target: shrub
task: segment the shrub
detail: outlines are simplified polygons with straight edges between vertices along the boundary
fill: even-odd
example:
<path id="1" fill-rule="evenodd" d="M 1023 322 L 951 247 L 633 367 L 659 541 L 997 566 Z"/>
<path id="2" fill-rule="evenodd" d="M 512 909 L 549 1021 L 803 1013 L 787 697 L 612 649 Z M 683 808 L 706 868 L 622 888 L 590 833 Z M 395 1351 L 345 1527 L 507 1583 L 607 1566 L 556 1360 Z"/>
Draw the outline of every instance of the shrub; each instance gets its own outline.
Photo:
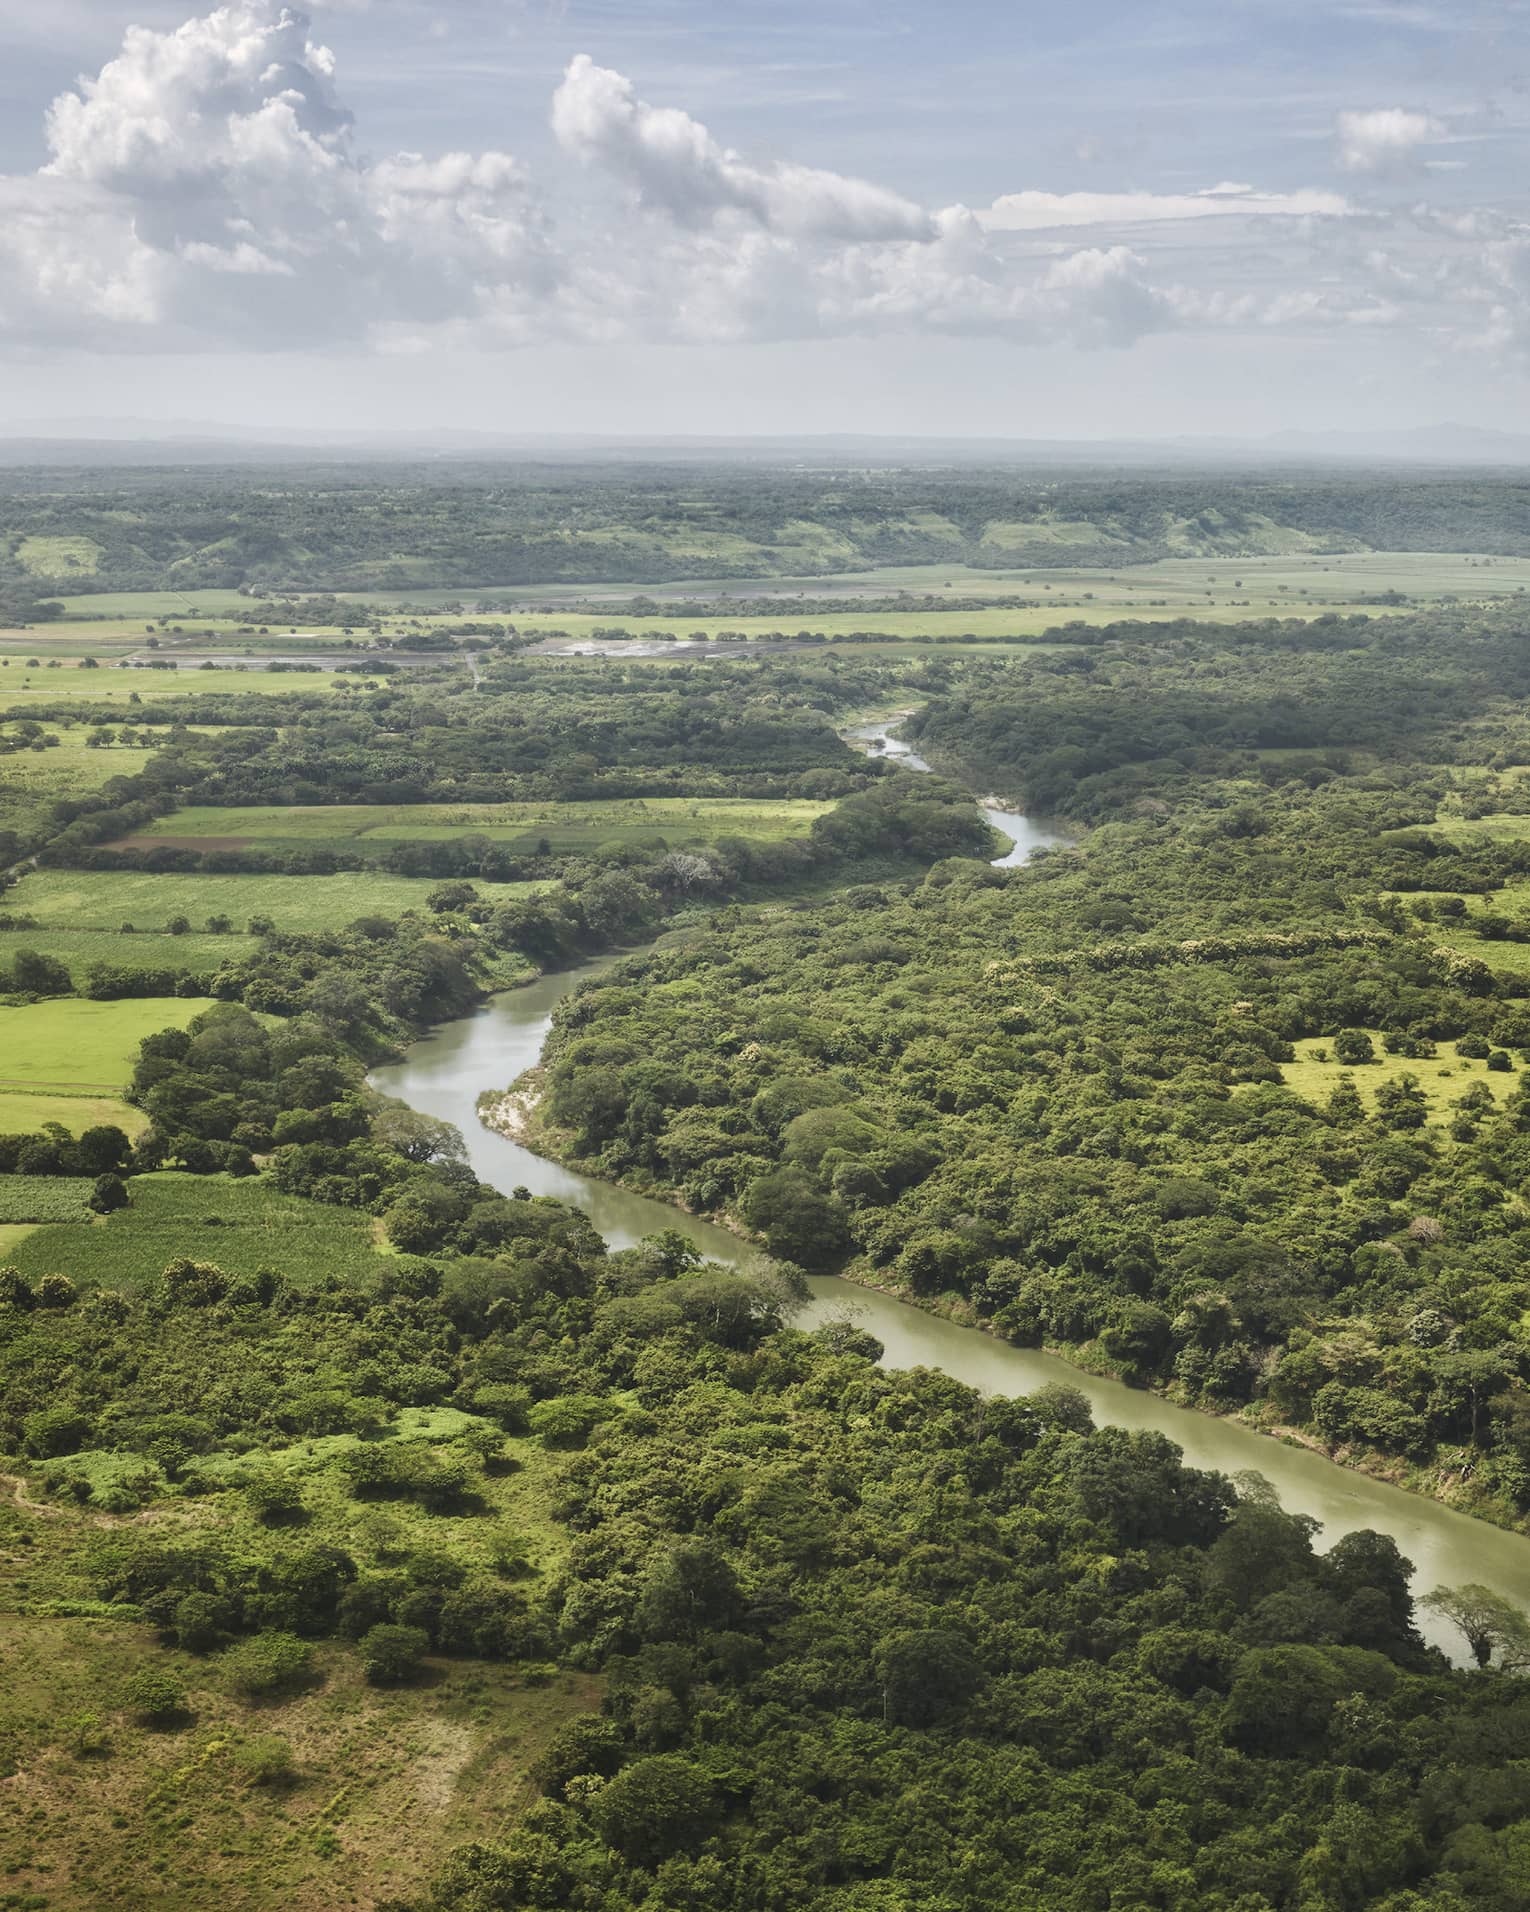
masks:
<path id="1" fill-rule="evenodd" d="M 254 1785 L 271 1788 L 283 1788 L 295 1784 L 299 1775 L 292 1749 L 285 1740 L 275 1736 L 261 1736 L 238 1747 L 234 1753 L 235 1762 Z"/>
<path id="2" fill-rule="evenodd" d="M 294 1521 L 303 1513 L 303 1501 L 299 1483 L 289 1475 L 276 1472 L 268 1472 L 254 1477 L 246 1483 L 243 1490 L 246 1503 L 257 1518 L 266 1525 L 276 1525 Z"/>
<path id="3" fill-rule="evenodd" d="M 133 1713 L 151 1725 L 162 1726 L 185 1716 L 187 1712 L 187 1697 L 184 1685 L 173 1673 L 155 1669 L 148 1669 L 139 1673 L 130 1681 L 127 1691 L 127 1703 Z"/>
<path id="4" fill-rule="evenodd" d="M 291 1691 L 305 1682 L 311 1667 L 311 1651 L 305 1643 L 292 1634 L 270 1630 L 233 1645 L 222 1657 L 222 1668 L 231 1689 L 242 1697 L 257 1699 Z"/>
<path id="5" fill-rule="evenodd" d="M 407 1681 L 417 1673 L 429 1646 L 429 1635 L 420 1627 L 384 1623 L 371 1627 L 360 1641 L 363 1669 L 369 1682 L 376 1685 L 395 1684 Z"/>

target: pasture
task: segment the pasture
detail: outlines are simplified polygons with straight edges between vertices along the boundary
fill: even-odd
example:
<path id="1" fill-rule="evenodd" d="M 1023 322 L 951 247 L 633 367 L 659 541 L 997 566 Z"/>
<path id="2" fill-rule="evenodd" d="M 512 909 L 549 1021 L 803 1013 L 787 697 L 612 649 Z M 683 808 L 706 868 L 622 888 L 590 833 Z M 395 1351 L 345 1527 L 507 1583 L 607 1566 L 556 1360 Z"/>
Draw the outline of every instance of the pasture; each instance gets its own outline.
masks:
<path id="1" fill-rule="evenodd" d="M 129 1080 L 143 1037 L 170 1026 L 183 1028 L 209 1005 L 200 999 L 150 998 L 108 1002 L 63 998 L 16 1006 L 0 1006 L 0 1091 L 114 1097 Z"/>
<path id="2" fill-rule="evenodd" d="M 1475 1085 L 1484 1084 L 1501 1103 L 1522 1081 L 1518 1066 L 1507 1072 L 1489 1070 L 1484 1060 L 1459 1056 L 1455 1042 L 1440 1041 L 1434 1058 L 1408 1058 L 1384 1054 L 1380 1032 L 1370 1031 L 1377 1058 L 1374 1063 L 1346 1066 L 1333 1058 L 1332 1038 L 1303 1039 L 1294 1044 L 1297 1060 L 1280 1065 L 1285 1085 L 1308 1101 L 1323 1103 L 1344 1076 L 1352 1078 L 1368 1111 L 1374 1108 L 1377 1087 L 1408 1074 L 1415 1078 L 1427 1101 L 1431 1121 L 1447 1120 L 1451 1105 Z"/>
<path id="3" fill-rule="evenodd" d="M 661 840 L 675 846 L 735 836 L 770 841 L 808 834 L 813 820 L 833 806 L 822 802 L 723 798 L 651 798 L 543 803 L 208 807 L 192 806 L 148 824 L 128 842 L 140 848 L 164 842 L 195 848 L 328 847 L 351 850 L 474 836 L 531 854 L 588 852 L 608 844 L 652 846 Z"/>
<path id="4" fill-rule="evenodd" d="M 280 696 L 359 689 L 365 681 L 354 674 L 338 674 L 329 670 L 274 672 L 262 666 L 249 670 L 161 670 L 106 664 L 86 672 L 74 656 L 31 668 L 11 658 L 0 657 L 0 722 L 9 717 L 28 717 L 35 709 L 65 703 L 125 705 L 158 702 L 177 696 L 258 692 Z"/>
<path id="5" fill-rule="evenodd" d="M 134 1138 L 148 1126 L 148 1117 L 118 1097 L 61 1094 L 21 1089 L 0 1090 L 0 1134 L 34 1133 L 49 1123 L 57 1123 L 76 1136 L 95 1125 L 115 1125 Z"/>
<path id="6" fill-rule="evenodd" d="M 427 899 L 438 881 L 372 872 L 347 872 L 325 877 L 42 870 L 27 875 L 7 896 L 8 907 L 33 917 L 46 930 L 82 943 L 92 937 L 109 945 L 97 952 L 101 960 L 147 967 L 184 962 L 182 952 L 195 945 L 197 959 L 184 966 L 213 969 L 224 959 L 247 954 L 251 946 L 245 934 L 164 934 L 169 922 L 185 918 L 199 932 L 210 919 L 226 918 L 237 933 L 246 931 L 251 920 L 268 919 L 280 932 L 315 933 L 338 929 L 366 915 L 397 917 L 409 911 L 427 914 Z M 482 901 L 500 905 L 548 887 L 544 882 L 508 883 L 474 882 Z M 62 956 L 47 939 L 33 935 L 31 945 Z M 207 812 L 184 812 L 164 822 L 176 825 Z M 122 924 L 133 923 L 136 935 L 121 934 Z M 27 932 L 14 932 L 17 941 L 26 941 Z"/>

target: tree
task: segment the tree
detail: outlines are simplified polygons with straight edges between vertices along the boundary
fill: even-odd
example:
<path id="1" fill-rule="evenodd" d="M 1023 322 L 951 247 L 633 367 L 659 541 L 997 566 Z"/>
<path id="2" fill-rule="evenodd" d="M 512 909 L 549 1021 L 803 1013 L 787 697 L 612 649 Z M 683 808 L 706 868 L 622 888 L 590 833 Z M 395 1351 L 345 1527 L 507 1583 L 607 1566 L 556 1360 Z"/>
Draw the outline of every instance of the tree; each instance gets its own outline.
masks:
<path id="1" fill-rule="evenodd" d="M 434 1118 L 410 1108 L 404 1103 L 387 1100 L 371 1114 L 371 1127 L 373 1138 L 412 1162 L 423 1164 L 434 1160 L 457 1161 L 464 1157 L 465 1145 L 461 1130 L 452 1123 Z"/>
<path id="2" fill-rule="evenodd" d="M 983 1682 L 982 1668 L 965 1637 L 945 1627 L 898 1630 L 887 1637 L 877 1652 L 875 1665 L 881 1693 L 883 1718 L 891 1723 L 926 1727 L 971 1698 Z"/>
<path id="3" fill-rule="evenodd" d="M 292 1690 L 305 1682 L 310 1673 L 311 1649 L 301 1640 L 286 1631 L 267 1631 L 237 1643 L 225 1652 L 220 1663 L 224 1678 L 235 1693 L 247 1699 L 257 1699 Z"/>
<path id="4" fill-rule="evenodd" d="M 1362 1029 L 1345 1029 L 1338 1032 L 1333 1041 L 1334 1053 L 1338 1061 L 1346 1066 L 1354 1066 L 1374 1063 L 1376 1059 L 1374 1044 L 1370 1035 Z"/>
<path id="5" fill-rule="evenodd" d="M 422 1663 L 430 1645 L 429 1635 L 420 1627 L 384 1623 L 372 1626 L 362 1637 L 360 1643 L 363 1669 L 368 1682 L 377 1685 L 399 1684 L 414 1677 Z"/>
<path id="6" fill-rule="evenodd" d="M 1517 1673 L 1530 1670 L 1530 1619 L 1520 1608 L 1481 1584 L 1471 1583 L 1455 1588 L 1440 1588 L 1425 1597 L 1421 1604 L 1459 1628 L 1478 1667 L 1486 1668 L 1495 1664 L 1500 1672 Z"/>
<path id="7" fill-rule="evenodd" d="M 141 1671 L 130 1680 L 126 1695 L 128 1705 L 132 1711 L 147 1723 L 160 1727 L 173 1723 L 187 1714 L 187 1695 L 184 1683 L 172 1673 L 152 1668 Z"/>
<path id="8" fill-rule="evenodd" d="M 131 1198 L 126 1184 L 118 1174 L 109 1172 L 101 1175 L 95 1181 L 87 1204 L 94 1212 L 104 1215 L 129 1207 Z"/>
<path id="9" fill-rule="evenodd" d="M 244 1485 L 245 1502 L 261 1523 L 270 1527 L 294 1522 L 303 1513 L 303 1500 L 300 1485 L 291 1475 L 270 1471 L 256 1475 Z"/>
<path id="10" fill-rule="evenodd" d="M 649 1866 L 692 1841 L 704 1831 L 716 1807 L 716 1784 L 703 1767 L 679 1754 L 659 1754 L 624 1767 L 595 1795 L 590 1814 L 601 1836 L 632 1862 Z"/>

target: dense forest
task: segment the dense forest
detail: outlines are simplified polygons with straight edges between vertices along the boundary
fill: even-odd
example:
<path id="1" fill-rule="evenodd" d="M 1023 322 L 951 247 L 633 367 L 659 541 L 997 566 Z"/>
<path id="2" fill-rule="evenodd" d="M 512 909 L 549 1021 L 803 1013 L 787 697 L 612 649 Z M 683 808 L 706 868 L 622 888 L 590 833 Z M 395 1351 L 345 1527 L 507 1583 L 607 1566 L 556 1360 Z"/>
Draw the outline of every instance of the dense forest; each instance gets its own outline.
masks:
<path id="1" fill-rule="evenodd" d="M 787 471 L 750 467 L 709 472 L 702 483 L 692 469 L 432 466 L 0 472 L 0 592 L 44 597 L 51 592 L 214 588 L 393 589 L 824 575 L 873 567 L 945 563 L 994 568 L 1135 564 L 1165 558 L 1385 550 L 1446 550 L 1508 555 L 1530 552 L 1523 480 L 1510 476 L 1322 474 L 1067 474 L 974 468 Z"/>
<path id="2" fill-rule="evenodd" d="M 847 1267 L 937 1305 L 967 1305 L 1012 1340 L 1058 1346 L 1201 1403 L 1310 1427 L 1331 1449 L 1373 1449 L 1517 1520 L 1530 1506 L 1524 1235 L 1530 1022 L 1513 900 L 1471 916 L 1470 899 L 1510 899 L 1530 860 L 1526 838 L 1472 842 L 1471 816 L 1525 810 L 1525 652 L 1518 630 L 1430 620 L 1308 629 L 1306 647 L 1252 632 L 1161 638 L 1124 632 L 1105 654 L 1004 666 L 931 698 L 908 726 L 933 762 L 1090 826 L 1085 845 L 1011 872 L 956 858 L 914 884 L 853 887 L 810 913 L 739 922 L 694 945 L 642 959 L 575 997 L 559 1017 L 542 1114 L 549 1144 L 703 1211 L 732 1211 L 776 1251 L 815 1267 Z M 1415 1062 L 1444 1055 L 1456 1080 L 1423 1089 Z M 1328 1045 L 1294 1085 L 1282 1073 L 1316 1038 Z M 1428 827 L 1452 810 L 1468 834 L 1454 843 Z"/>

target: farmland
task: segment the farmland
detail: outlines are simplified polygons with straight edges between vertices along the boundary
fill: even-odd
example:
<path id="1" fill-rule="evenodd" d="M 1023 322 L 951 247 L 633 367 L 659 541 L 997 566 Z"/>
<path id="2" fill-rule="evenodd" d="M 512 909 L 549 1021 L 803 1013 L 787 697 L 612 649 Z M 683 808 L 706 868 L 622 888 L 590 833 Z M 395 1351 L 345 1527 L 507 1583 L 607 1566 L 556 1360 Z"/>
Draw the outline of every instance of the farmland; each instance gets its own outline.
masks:
<path id="1" fill-rule="evenodd" d="M 333 1276 L 347 1282 L 375 1281 L 388 1262 L 378 1251 L 372 1218 L 356 1211 L 278 1194 L 257 1180 L 165 1172 L 133 1178 L 132 1205 L 97 1222 L 63 1223 L 38 1229 L 16 1246 L 10 1260 L 24 1273 L 37 1276 L 63 1268 L 79 1281 L 141 1287 L 153 1282 L 194 1234 L 202 1254 L 232 1275 L 253 1275 L 262 1267 L 272 1267 L 297 1286 L 307 1287 Z M 2 1220 L 38 1218 L 0 1213 Z M 4 1178 L 0 1176 L 0 1210 L 4 1201 Z"/>
<path id="2" fill-rule="evenodd" d="M 517 633 L 557 645 L 590 643 L 599 632 L 622 627 L 638 640 L 662 632 L 681 642 L 726 631 L 753 639 L 810 632 L 832 640 L 872 631 L 899 642 L 961 643 L 964 639 L 1034 641 L 1065 622 L 1100 626 L 1119 619 L 1224 621 L 1350 613 L 1385 615 L 1429 603 L 1491 604 L 1530 592 L 1530 557 L 1471 553 L 1370 550 L 1237 556 L 1169 556 L 1143 563 L 1067 564 L 1062 540 L 1058 563 L 1000 568 L 953 563 L 891 565 L 810 575 L 716 575 L 649 584 L 553 585 L 511 591 L 485 584 L 442 590 L 348 593 L 356 620 L 376 619 L 388 641 L 406 649 L 410 633 L 461 624 L 465 616 L 509 620 Z M 236 591 L 106 593 L 66 596 L 64 620 L 0 641 L 0 653 L 73 660 L 94 645 L 102 657 L 138 647 L 158 623 L 163 656 L 188 647 L 234 656 L 272 651 L 333 648 L 339 637 L 273 622 L 265 634 L 251 627 L 270 619 L 259 602 Z M 697 600 L 731 598 L 740 606 L 696 612 Z M 654 603 L 640 612 L 626 607 L 638 591 Z M 750 600 L 770 598 L 769 613 L 752 611 Z M 920 604 L 899 605 L 899 594 L 916 594 Z M 942 608 L 941 598 L 964 599 L 961 607 Z"/>
<path id="3" fill-rule="evenodd" d="M 208 690 L 210 678 L 218 694 L 255 692 L 277 696 L 359 689 L 362 681 L 354 675 L 321 670 L 278 672 L 263 668 L 189 672 L 106 665 L 86 671 L 72 658 L 53 668 L 30 669 L 0 657 L 0 720 L 27 716 L 40 707 L 67 702 L 123 706 L 139 703 L 153 703 Z"/>
<path id="4" fill-rule="evenodd" d="M 186 971 L 196 975 L 210 975 L 226 963 L 252 953 L 254 939 L 238 930 L 216 935 L 197 930 L 181 934 L 128 932 L 119 924 L 98 929 L 57 927 L 0 930 L 0 962 L 12 962 L 22 951 L 31 951 L 63 963 L 78 988 L 83 988 L 90 965 L 101 963 L 132 969 Z"/>
<path id="5" fill-rule="evenodd" d="M 36 947 L 71 963 L 87 957 L 89 942 L 110 940 L 98 953 L 102 959 L 150 967 L 181 962 L 193 968 L 212 968 L 248 946 L 242 935 L 252 920 L 264 919 L 283 932 L 317 934 L 368 916 L 398 917 L 408 911 L 427 913 L 427 898 L 437 886 L 432 880 L 368 872 L 345 872 L 327 877 L 67 871 L 42 870 L 26 875 L 8 895 L 9 907 L 32 918 L 48 936 L 20 930 L 0 937 L 0 950 L 9 939 Z M 480 899 L 491 906 L 536 893 L 548 884 L 476 882 L 474 887 Z M 164 934 L 167 924 L 187 920 L 199 931 L 208 919 L 226 919 L 236 934 Z M 164 821 L 176 836 L 196 834 L 187 811 Z M 121 935 L 122 924 L 132 923 L 135 935 Z M 197 812 L 197 828 L 205 816 L 225 813 Z"/>
<path id="6" fill-rule="evenodd" d="M 660 841 L 674 845 L 738 837 L 771 841 L 802 834 L 831 806 L 817 802 L 660 797 L 615 801 L 548 803 L 283 806 L 218 808 L 190 806 L 150 824 L 131 841 L 141 847 L 163 840 L 187 847 L 335 846 L 353 849 L 472 836 L 532 853 L 545 843 L 551 853 L 588 851 L 607 844 L 652 845 Z"/>
<path id="7" fill-rule="evenodd" d="M 128 1080 L 143 1037 L 167 1027 L 183 1028 L 206 1007 L 205 1002 L 175 998 L 99 1002 L 62 998 L 24 1005 L 0 1007 L 0 1091 L 114 1096 Z"/>

